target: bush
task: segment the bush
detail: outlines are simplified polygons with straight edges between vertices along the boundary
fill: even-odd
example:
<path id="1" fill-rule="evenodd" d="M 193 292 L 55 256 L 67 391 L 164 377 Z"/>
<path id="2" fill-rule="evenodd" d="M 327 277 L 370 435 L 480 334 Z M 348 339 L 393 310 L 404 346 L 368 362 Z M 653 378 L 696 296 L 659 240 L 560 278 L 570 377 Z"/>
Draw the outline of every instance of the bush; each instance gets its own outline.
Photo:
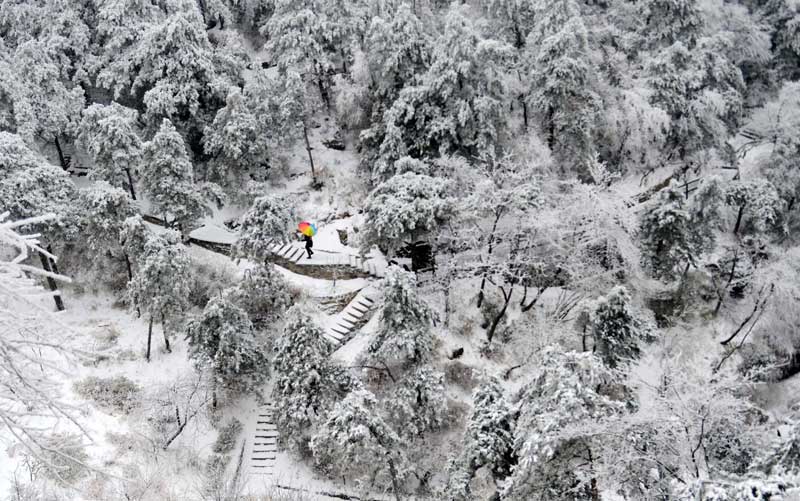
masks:
<path id="1" fill-rule="evenodd" d="M 38 471 L 42 471 L 46 477 L 61 483 L 68 485 L 73 483 L 87 473 L 86 469 L 81 463 L 85 464 L 89 457 L 86 452 L 80 436 L 73 434 L 55 433 L 42 440 L 42 447 L 37 456 L 30 456 L 30 464 Z"/>
<path id="2" fill-rule="evenodd" d="M 479 378 L 471 367 L 458 360 L 448 362 L 444 365 L 445 379 L 446 383 L 457 385 L 463 389 L 471 391 L 473 389 L 479 384 Z"/>
<path id="3" fill-rule="evenodd" d="M 206 263 L 195 261 L 195 266 L 190 268 L 190 273 L 189 300 L 191 304 L 199 308 L 204 308 L 212 296 L 226 288 L 233 285 L 236 281 L 234 271 L 228 266 L 210 263 Z"/>
<path id="4" fill-rule="evenodd" d="M 119 376 L 112 378 L 100 378 L 91 376 L 74 384 L 73 389 L 81 397 L 94 402 L 104 409 L 124 414 L 128 414 L 140 404 L 141 388 L 125 376 Z"/>
<path id="5" fill-rule="evenodd" d="M 236 440 L 243 429 L 243 424 L 238 419 L 234 418 L 220 429 L 219 434 L 213 446 L 213 452 L 219 454 L 223 454 L 231 452 L 236 444 Z"/>

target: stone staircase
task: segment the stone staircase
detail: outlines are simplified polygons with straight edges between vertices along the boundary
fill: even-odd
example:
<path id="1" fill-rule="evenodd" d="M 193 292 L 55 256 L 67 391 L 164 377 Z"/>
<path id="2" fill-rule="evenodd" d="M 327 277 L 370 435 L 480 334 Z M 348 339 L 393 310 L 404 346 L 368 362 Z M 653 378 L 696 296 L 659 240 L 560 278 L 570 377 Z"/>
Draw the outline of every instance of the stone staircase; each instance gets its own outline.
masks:
<path id="1" fill-rule="evenodd" d="M 276 242 L 268 244 L 273 256 L 279 265 L 290 265 L 286 268 L 301 274 L 311 274 L 305 272 L 300 268 L 325 267 L 332 268 L 331 273 L 319 273 L 312 275 L 321 278 L 336 279 L 335 268 L 341 271 L 339 278 L 353 278 L 357 276 L 384 278 L 387 266 L 385 263 L 372 259 L 365 259 L 357 255 L 328 252 L 320 250 L 315 251 L 312 257 L 308 258 L 303 244 L 292 242 Z"/>
<path id="2" fill-rule="evenodd" d="M 362 326 L 369 320 L 375 303 L 375 299 L 377 295 L 377 290 L 370 285 L 360 290 L 342 311 L 332 317 L 326 326 L 323 334 L 326 340 L 336 347 L 340 346 L 347 342 L 356 329 Z"/>
<path id="3" fill-rule="evenodd" d="M 245 473 L 252 475 L 273 476 L 278 448 L 278 435 L 277 428 L 274 422 L 274 407 L 270 404 L 264 404 L 258 408 L 249 428 L 250 432 L 246 446 L 246 461 Z"/>

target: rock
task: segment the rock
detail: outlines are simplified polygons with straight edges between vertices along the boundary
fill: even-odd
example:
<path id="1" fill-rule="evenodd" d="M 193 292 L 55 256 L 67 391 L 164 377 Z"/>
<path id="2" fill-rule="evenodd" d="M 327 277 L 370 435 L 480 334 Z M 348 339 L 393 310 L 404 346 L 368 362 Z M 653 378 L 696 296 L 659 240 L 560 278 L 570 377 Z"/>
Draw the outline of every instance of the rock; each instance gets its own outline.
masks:
<path id="1" fill-rule="evenodd" d="M 460 347 L 454 350 L 453 350 L 451 354 L 448 358 L 451 360 L 457 359 L 461 357 L 462 356 L 464 352 L 464 347 Z"/>
<path id="2" fill-rule="evenodd" d="M 337 232 L 339 240 L 342 245 L 348 245 L 348 235 L 347 230 L 343 230 L 337 229 Z"/>
<path id="3" fill-rule="evenodd" d="M 342 137 L 341 132 L 337 131 L 332 138 L 328 139 L 322 141 L 323 145 L 330 149 L 338 150 L 341 151 L 345 150 L 345 144 Z"/>

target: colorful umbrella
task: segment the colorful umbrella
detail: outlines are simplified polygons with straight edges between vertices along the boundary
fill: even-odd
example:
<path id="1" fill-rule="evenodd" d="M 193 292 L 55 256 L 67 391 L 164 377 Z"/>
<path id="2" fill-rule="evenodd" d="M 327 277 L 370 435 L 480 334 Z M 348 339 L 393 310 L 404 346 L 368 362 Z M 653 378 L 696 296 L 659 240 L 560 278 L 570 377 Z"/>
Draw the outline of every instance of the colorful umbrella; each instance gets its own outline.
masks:
<path id="1" fill-rule="evenodd" d="M 307 236 L 312 237 L 316 234 L 317 230 L 315 225 L 307 221 L 303 221 L 298 224 L 298 228 L 301 233 Z"/>

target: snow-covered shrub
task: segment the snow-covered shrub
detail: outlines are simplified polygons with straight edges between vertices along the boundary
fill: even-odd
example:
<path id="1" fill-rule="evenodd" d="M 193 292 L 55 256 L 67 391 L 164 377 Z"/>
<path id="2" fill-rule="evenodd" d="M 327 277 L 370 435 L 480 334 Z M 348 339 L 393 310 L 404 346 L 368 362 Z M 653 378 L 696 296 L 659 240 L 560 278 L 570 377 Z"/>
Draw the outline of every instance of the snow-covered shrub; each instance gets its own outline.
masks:
<path id="1" fill-rule="evenodd" d="M 404 438 L 411 439 L 422 435 L 427 432 L 441 428 L 447 411 L 447 401 L 445 397 L 444 374 L 429 367 L 421 367 L 413 371 L 408 372 L 397 384 L 385 401 L 385 406 L 394 429 Z"/>
<path id="2" fill-rule="evenodd" d="M 458 360 L 453 360 L 444 364 L 445 381 L 449 384 L 455 385 L 465 390 L 470 391 L 476 387 L 480 381 L 479 375 L 474 368 Z"/>
<path id="3" fill-rule="evenodd" d="M 41 472 L 48 478 L 64 485 L 70 485 L 80 478 L 86 475 L 88 471 L 85 466 L 89 458 L 82 437 L 74 434 L 60 433 L 55 433 L 42 439 L 41 450 L 38 454 L 29 456 L 28 460 L 32 472 Z"/>
<path id="4" fill-rule="evenodd" d="M 280 327 L 283 314 L 294 302 L 297 298 L 287 283 L 271 264 L 258 265 L 245 273 L 244 280 L 240 281 L 233 287 L 224 292 L 230 296 L 232 301 L 247 312 L 254 328 L 261 331 L 274 330 Z"/>
<path id="5" fill-rule="evenodd" d="M 94 376 L 90 376 L 73 384 L 74 391 L 81 397 L 92 401 L 102 408 L 116 413 L 128 414 L 140 405 L 142 389 L 134 382 L 124 376 L 116 376 L 112 378 L 102 378 Z"/>
<path id="6" fill-rule="evenodd" d="M 219 430 L 219 433 L 212 447 L 213 452 L 220 454 L 226 454 L 232 451 L 236 443 L 237 439 L 244 427 L 242 423 L 237 418 L 233 418 Z"/>
<path id="7" fill-rule="evenodd" d="M 200 308 L 204 308 L 210 299 L 215 295 L 219 295 L 222 290 L 233 285 L 237 282 L 235 270 L 228 265 L 211 262 L 203 262 L 199 260 L 195 260 L 194 264 L 189 270 L 188 284 L 189 288 L 188 300 L 194 306 Z"/>

